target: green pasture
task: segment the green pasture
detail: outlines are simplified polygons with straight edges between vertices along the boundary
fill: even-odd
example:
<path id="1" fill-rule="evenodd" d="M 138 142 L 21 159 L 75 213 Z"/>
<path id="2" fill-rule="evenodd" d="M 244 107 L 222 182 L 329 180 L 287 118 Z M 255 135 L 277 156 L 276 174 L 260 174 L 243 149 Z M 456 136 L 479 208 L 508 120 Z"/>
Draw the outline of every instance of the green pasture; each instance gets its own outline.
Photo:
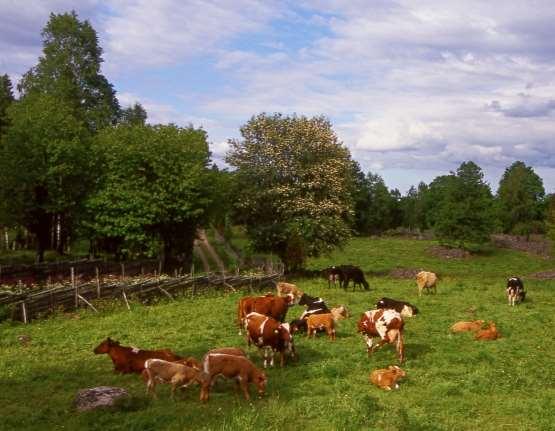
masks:
<path id="1" fill-rule="evenodd" d="M 228 346 L 247 347 L 236 326 L 236 305 L 240 292 L 167 301 L 149 307 L 132 301 L 130 311 L 120 304 L 103 304 L 99 314 L 86 310 L 70 314 L 62 314 L 26 325 L 10 322 L 0 323 L 0 430 L 40 430 L 292 430 L 551 430 L 555 428 L 554 281 L 532 279 L 528 274 L 555 268 L 555 262 L 508 250 L 491 250 L 489 254 L 458 260 L 444 260 L 429 256 L 426 250 L 433 242 L 395 239 L 354 239 L 341 252 L 309 262 L 311 270 L 345 262 L 360 265 L 367 273 L 371 291 L 330 289 L 322 278 L 292 280 L 304 291 L 323 297 L 330 306 L 345 304 L 353 316 L 340 324 L 336 343 L 321 335 L 314 341 L 298 335 L 295 340 L 300 361 L 268 370 L 269 385 L 264 399 L 253 397 L 250 403 L 235 392 L 233 382 L 218 382 L 205 406 L 198 401 L 199 387 L 189 387 L 175 403 L 170 399 L 169 386 L 159 385 L 157 401 L 145 397 L 145 385 L 137 375 L 114 375 L 110 359 L 105 355 L 94 355 L 91 350 L 108 335 L 124 344 L 148 348 L 168 347 L 181 354 L 200 357 L 210 348 Z M 398 391 L 384 392 L 371 385 L 367 379 L 371 370 L 397 363 L 393 347 L 386 346 L 368 359 L 364 341 L 356 332 L 356 322 L 362 312 L 368 310 L 382 295 L 407 300 L 419 307 L 420 315 L 405 322 L 406 362 L 402 365 L 407 374 Z M 133 399 L 112 410 L 76 413 L 71 402 L 79 389 L 107 385 L 126 387 Z M 388 271 L 397 267 L 430 269 L 441 275 L 437 294 L 418 297 L 414 280 L 390 278 Z M 470 334 L 450 335 L 449 326 L 457 320 L 495 320 L 503 338 L 492 342 L 476 342 Z M 515 308 L 507 306 L 503 291 L 506 277 L 517 274 L 523 277 L 528 294 L 527 301 Z M 29 346 L 22 346 L 16 337 L 24 334 L 32 337 Z M 288 320 L 301 315 L 301 306 L 289 309 Z M 255 363 L 262 366 L 256 350 L 249 351 Z"/>

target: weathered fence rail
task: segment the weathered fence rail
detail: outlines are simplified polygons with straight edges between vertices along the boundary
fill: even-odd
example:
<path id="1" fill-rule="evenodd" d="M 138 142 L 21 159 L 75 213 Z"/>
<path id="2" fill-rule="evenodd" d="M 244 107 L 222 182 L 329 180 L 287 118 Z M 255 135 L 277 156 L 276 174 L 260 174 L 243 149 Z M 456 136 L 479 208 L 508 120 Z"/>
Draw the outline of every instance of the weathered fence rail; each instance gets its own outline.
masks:
<path id="1" fill-rule="evenodd" d="M 177 295 L 196 295 L 209 292 L 229 289 L 246 288 L 251 291 L 258 290 L 272 285 L 283 274 L 275 273 L 248 276 L 243 275 L 207 274 L 194 277 L 188 275 L 168 278 L 156 277 L 151 277 L 137 281 L 123 281 L 103 283 L 93 282 L 78 284 L 74 282 L 71 286 L 66 286 L 39 291 L 0 296 L 0 305 L 10 305 L 13 309 L 12 318 L 26 323 L 33 319 L 47 315 L 58 310 L 70 311 L 80 307 L 89 307 L 95 310 L 94 301 L 100 299 L 119 299 L 124 301 L 129 309 L 129 299 L 137 299 L 144 302 L 156 297 L 165 296 L 173 299 Z"/>

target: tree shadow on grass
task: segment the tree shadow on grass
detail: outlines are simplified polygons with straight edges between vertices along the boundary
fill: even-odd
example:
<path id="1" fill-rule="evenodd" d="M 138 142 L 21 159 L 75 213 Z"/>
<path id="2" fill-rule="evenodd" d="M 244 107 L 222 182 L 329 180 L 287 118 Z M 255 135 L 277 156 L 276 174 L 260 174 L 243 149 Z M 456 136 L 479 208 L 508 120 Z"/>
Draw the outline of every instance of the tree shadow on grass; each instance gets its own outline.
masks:
<path id="1" fill-rule="evenodd" d="M 408 359 L 417 359 L 433 351 L 430 346 L 426 344 L 412 343 L 408 343 L 404 345 L 405 357 Z"/>

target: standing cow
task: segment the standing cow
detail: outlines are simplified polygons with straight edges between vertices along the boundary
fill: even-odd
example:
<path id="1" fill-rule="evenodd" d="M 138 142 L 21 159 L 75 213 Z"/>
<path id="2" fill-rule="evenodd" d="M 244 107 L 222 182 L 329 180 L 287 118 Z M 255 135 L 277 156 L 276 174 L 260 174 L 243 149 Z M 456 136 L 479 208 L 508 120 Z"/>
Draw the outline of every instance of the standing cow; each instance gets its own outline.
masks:
<path id="1" fill-rule="evenodd" d="M 420 271 L 416 276 L 416 281 L 418 288 L 418 293 L 420 297 L 424 289 L 431 291 L 435 294 L 437 293 L 437 281 L 438 279 L 436 274 L 432 272 L 426 271 Z"/>
<path id="2" fill-rule="evenodd" d="M 523 301 L 525 297 L 526 293 L 524 289 L 523 283 L 521 279 L 517 277 L 512 277 L 507 280 L 507 284 L 506 293 L 508 299 L 509 305 L 514 306 L 516 302 L 517 304 Z"/>
<path id="3" fill-rule="evenodd" d="M 364 335 L 368 347 L 367 351 L 369 355 L 382 346 L 387 343 L 391 344 L 396 343 L 396 350 L 400 364 L 404 359 L 404 349 L 403 334 L 404 322 L 401 316 L 397 311 L 390 309 L 378 309 L 368 311 L 362 314 L 357 326 L 358 332 Z M 378 336 L 381 340 L 373 347 L 373 338 Z"/>
<path id="4" fill-rule="evenodd" d="M 244 297 L 239 300 L 238 307 L 238 318 L 239 334 L 240 336 L 245 325 L 245 319 L 248 314 L 252 312 L 256 312 L 268 316 L 272 317 L 280 322 L 284 321 L 288 308 L 291 303 L 292 299 L 290 296 L 282 297 L 271 294 L 266 294 L 265 296 L 251 297 Z"/>

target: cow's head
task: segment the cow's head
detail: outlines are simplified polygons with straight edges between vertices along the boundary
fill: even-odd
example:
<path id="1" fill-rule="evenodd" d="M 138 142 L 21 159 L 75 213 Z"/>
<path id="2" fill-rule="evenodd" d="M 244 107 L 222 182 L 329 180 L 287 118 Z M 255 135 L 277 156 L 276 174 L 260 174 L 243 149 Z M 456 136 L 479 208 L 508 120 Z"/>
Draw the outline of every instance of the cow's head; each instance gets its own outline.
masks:
<path id="1" fill-rule="evenodd" d="M 402 317 L 412 317 L 419 313 L 418 308 L 410 304 L 404 304 L 402 309 L 400 313 Z"/>
<path id="2" fill-rule="evenodd" d="M 291 334 L 294 334 L 300 331 L 305 331 L 307 330 L 307 326 L 306 319 L 296 319 L 290 322 L 290 330 Z"/>
<path id="3" fill-rule="evenodd" d="M 267 378 L 266 374 L 262 371 L 256 369 L 254 373 L 254 382 L 256 385 L 260 396 L 263 396 L 265 393 L 267 382 Z"/>
<path id="4" fill-rule="evenodd" d="M 395 377 L 399 378 L 404 377 L 406 376 L 406 372 L 399 367 L 397 366 L 389 366 L 388 369 Z"/>
<path id="5" fill-rule="evenodd" d="M 293 337 L 291 333 L 291 329 L 289 323 L 281 323 L 278 327 L 277 331 L 280 340 L 284 347 L 285 352 L 289 354 L 294 354 Z"/>

